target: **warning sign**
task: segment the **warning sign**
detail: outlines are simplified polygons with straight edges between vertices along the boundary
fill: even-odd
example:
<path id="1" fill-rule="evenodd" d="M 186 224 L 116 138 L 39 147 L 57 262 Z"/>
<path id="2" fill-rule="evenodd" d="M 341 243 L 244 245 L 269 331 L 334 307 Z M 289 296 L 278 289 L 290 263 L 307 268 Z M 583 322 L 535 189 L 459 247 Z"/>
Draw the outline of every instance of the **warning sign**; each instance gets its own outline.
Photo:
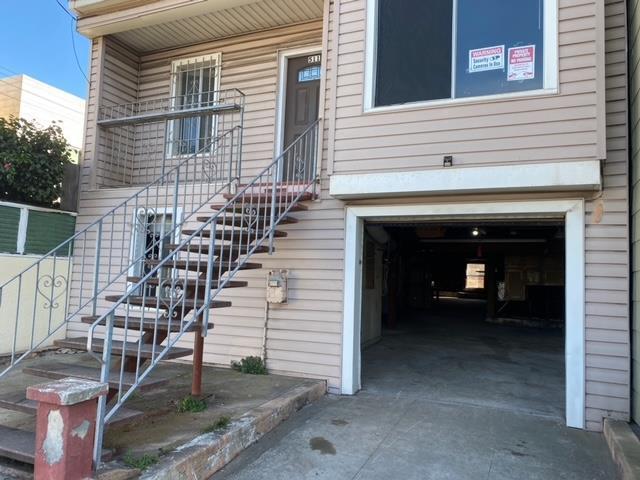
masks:
<path id="1" fill-rule="evenodd" d="M 535 78 L 535 45 L 530 45 L 528 46 L 509 48 L 508 53 L 508 64 L 507 81 L 513 81 L 529 80 Z"/>
<path id="2" fill-rule="evenodd" d="M 504 69 L 504 63 L 505 45 L 496 46 L 470 50 L 469 53 L 469 73 L 474 73 L 493 70 Z"/>

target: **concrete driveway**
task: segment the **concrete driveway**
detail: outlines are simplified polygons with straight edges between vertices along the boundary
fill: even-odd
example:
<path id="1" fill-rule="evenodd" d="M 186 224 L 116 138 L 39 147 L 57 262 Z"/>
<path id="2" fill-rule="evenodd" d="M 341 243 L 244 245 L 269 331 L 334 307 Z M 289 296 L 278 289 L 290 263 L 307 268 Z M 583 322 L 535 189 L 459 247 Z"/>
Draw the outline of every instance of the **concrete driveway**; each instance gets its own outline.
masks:
<path id="1" fill-rule="evenodd" d="M 611 480 L 616 478 L 616 471 L 602 435 L 564 427 L 563 415 L 564 398 L 562 334 L 543 334 L 538 331 L 492 325 L 477 321 L 460 311 L 455 317 L 416 322 L 417 327 L 385 336 L 381 342 L 365 351 L 363 359 L 363 391 L 352 397 L 329 396 L 304 409 L 246 451 L 215 476 L 214 480 L 382 479 L 459 480 L 560 480 Z"/>
<path id="2" fill-rule="evenodd" d="M 519 414 L 493 408 L 464 406 L 422 400 L 418 398 L 384 397 L 364 392 L 353 398 L 328 397 L 302 411 L 242 454 L 213 478 L 238 480 L 351 479 L 389 479 L 521 480 L 536 479 L 562 480 L 616 479 L 616 473 L 601 435 L 566 428 L 559 422 L 543 417 Z"/>

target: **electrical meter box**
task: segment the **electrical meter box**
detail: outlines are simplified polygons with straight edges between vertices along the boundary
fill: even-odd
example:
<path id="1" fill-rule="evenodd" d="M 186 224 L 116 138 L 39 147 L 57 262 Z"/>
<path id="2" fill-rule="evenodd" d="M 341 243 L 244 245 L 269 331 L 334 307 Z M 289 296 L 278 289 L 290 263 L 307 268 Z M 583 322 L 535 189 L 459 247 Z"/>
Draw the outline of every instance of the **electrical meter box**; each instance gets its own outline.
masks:
<path id="1" fill-rule="evenodd" d="M 288 270 L 272 270 L 268 272 L 267 281 L 267 302 L 273 304 L 282 304 L 287 303 L 288 291 Z"/>

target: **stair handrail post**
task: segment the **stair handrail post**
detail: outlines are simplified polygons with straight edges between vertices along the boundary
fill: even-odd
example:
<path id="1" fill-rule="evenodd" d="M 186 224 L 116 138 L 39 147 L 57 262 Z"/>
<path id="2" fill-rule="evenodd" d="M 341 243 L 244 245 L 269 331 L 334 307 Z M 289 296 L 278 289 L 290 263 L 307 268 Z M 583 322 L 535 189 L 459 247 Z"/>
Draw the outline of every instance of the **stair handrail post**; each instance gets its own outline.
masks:
<path id="1" fill-rule="evenodd" d="M 101 218 L 97 225 L 96 240 L 95 252 L 94 259 L 94 269 L 93 288 L 92 293 L 93 297 L 92 306 L 92 315 L 95 316 L 97 312 L 97 306 L 99 286 L 100 260 L 100 255 L 102 239 L 103 221 Z"/>
<path id="2" fill-rule="evenodd" d="M 234 157 L 233 151 L 234 143 L 234 136 L 232 133 L 230 140 L 229 156 L 228 165 L 228 177 L 229 193 L 232 193 L 234 188 L 233 184 L 234 176 L 234 167 L 233 169 Z"/>
<path id="3" fill-rule="evenodd" d="M 275 230 L 276 208 L 276 192 L 280 174 L 280 167 L 281 161 L 277 161 L 279 162 L 275 162 L 272 181 L 271 202 L 270 222 L 269 237 L 269 254 L 272 255 L 273 253 Z"/>
<path id="4" fill-rule="evenodd" d="M 320 145 L 318 141 L 320 129 L 320 122 L 318 121 L 313 131 L 312 153 L 313 157 L 311 170 L 313 177 L 308 180 L 313 183 L 312 189 L 312 193 L 314 200 L 318 193 L 318 185 L 320 177 L 318 170 L 319 165 L 322 163 L 318 161 L 321 159 L 321 152 L 319 152 Z"/>
<path id="5" fill-rule="evenodd" d="M 207 258 L 207 266 L 205 286 L 205 301 L 203 307 L 203 319 L 200 333 L 199 334 L 204 337 L 207 336 L 209 325 L 210 310 L 209 306 L 211 302 L 212 296 L 213 263 L 214 256 L 216 229 L 216 222 L 212 220 L 210 228 L 209 248 Z M 196 336 L 198 333 L 196 330 Z"/>
<path id="6" fill-rule="evenodd" d="M 109 384 L 110 376 L 110 364 L 112 349 L 114 318 L 113 312 L 105 317 L 105 334 L 103 342 L 103 350 L 101 364 L 100 382 Z M 105 424 L 104 420 L 107 406 L 107 396 L 105 395 L 99 398 L 96 418 L 94 448 L 93 454 L 94 460 L 94 467 L 97 471 L 101 461 L 104 430 Z M 90 336 L 91 338 L 95 331 L 92 328 Z"/>
<path id="7" fill-rule="evenodd" d="M 179 195 L 180 173 L 180 168 L 178 168 L 175 173 L 173 197 L 171 231 L 174 234 L 178 225 L 178 211 Z"/>
<path id="8" fill-rule="evenodd" d="M 240 102 L 241 106 L 240 115 L 238 139 L 238 159 L 236 163 L 236 175 L 239 184 L 241 183 L 242 165 L 243 144 L 244 128 L 244 113 L 246 98 L 242 92 L 238 92 L 240 93 Z"/>

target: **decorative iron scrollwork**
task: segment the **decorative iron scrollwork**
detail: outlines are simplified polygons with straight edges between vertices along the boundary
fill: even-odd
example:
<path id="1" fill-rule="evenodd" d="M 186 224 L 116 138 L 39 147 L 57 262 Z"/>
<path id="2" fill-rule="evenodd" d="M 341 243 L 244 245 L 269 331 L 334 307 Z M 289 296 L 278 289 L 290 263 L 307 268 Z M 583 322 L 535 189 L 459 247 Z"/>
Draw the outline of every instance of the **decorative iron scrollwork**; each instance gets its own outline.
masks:
<path id="1" fill-rule="evenodd" d="M 162 305 L 166 310 L 165 317 L 177 318 L 178 314 L 178 307 L 180 309 L 185 298 L 186 288 L 186 282 L 184 279 L 172 278 L 168 278 L 168 279 L 161 281 L 159 285 L 159 294 Z"/>
<path id="2" fill-rule="evenodd" d="M 252 231 L 256 230 L 259 220 L 258 210 L 254 205 L 249 205 L 244 207 L 242 218 L 242 226 L 247 228 Z"/>
<path id="3" fill-rule="evenodd" d="M 53 275 L 45 274 L 38 279 L 37 286 L 37 291 L 45 300 L 42 308 L 51 310 L 59 308 L 60 305 L 58 301 L 67 292 L 68 283 L 67 278 L 62 275 L 57 275 L 54 277 Z"/>

